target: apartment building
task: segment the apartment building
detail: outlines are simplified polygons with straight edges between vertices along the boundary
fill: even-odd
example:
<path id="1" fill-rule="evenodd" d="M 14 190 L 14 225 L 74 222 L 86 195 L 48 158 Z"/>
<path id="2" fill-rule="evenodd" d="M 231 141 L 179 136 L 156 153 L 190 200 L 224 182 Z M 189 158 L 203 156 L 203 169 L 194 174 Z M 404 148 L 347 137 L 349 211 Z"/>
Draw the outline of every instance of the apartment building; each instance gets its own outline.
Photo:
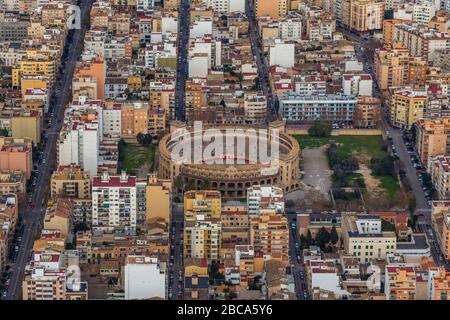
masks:
<path id="1" fill-rule="evenodd" d="M 184 261 L 184 294 L 183 298 L 187 300 L 207 300 L 209 297 L 209 282 L 208 267 L 208 263 L 207 259 L 186 258 Z"/>
<path id="2" fill-rule="evenodd" d="M 358 96 L 357 105 L 354 114 L 353 122 L 356 127 L 367 128 L 373 128 L 378 126 L 382 122 L 381 99 L 370 96 Z"/>
<path id="3" fill-rule="evenodd" d="M 409 51 L 405 48 L 393 48 L 385 47 L 376 50 L 374 61 L 374 72 L 378 85 L 381 90 L 386 90 L 391 87 L 401 86 L 407 83 L 408 79 L 409 57 Z"/>
<path id="4" fill-rule="evenodd" d="M 90 198 L 91 194 L 90 185 L 90 177 L 89 173 L 82 170 L 80 166 L 76 165 L 70 165 L 66 166 L 60 166 L 57 171 L 53 171 L 51 178 L 51 198 L 59 196 L 65 197 L 85 199 Z"/>
<path id="5" fill-rule="evenodd" d="M 197 216 L 197 220 L 189 220 L 185 222 L 183 234 L 184 234 L 184 241 L 183 252 L 185 258 L 191 257 L 201 259 L 206 259 L 209 261 L 218 261 L 221 256 L 221 241 L 222 233 L 220 220 L 217 218 L 203 218 L 203 216 Z"/>
<path id="6" fill-rule="evenodd" d="M 125 300 L 156 299 L 154 298 L 166 299 L 167 267 L 165 262 L 159 260 L 157 256 L 137 255 L 128 255 L 125 260 L 124 267 L 123 276 L 125 296 Z"/>
<path id="7" fill-rule="evenodd" d="M 343 0 L 341 12 L 343 25 L 349 29 L 358 32 L 365 32 L 377 30 L 381 30 L 384 14 L 384 1 L 374 0 Z"/>
<path id="8" fill-rule="evenodd" d="M 148 181 L 146 185 L 146 220 L 149 224 L 154 221 L 163 221 L 168 224 L 171 218 L 172 202 L 172 184 L 171 180 L 158 179 L 155 175 L 148 176 Z"/>
<path id="9" fill-rule="evenodd" d="M 444 117 L 439 119 L 419 119 L 416 123 L 416 148 L 421 162 L 426 166 L 428 166 L 429 157 L 435 157 L 439 155 L 446 155 L 450 145 L 448 145 L 447 138 L 450 133 L 450 117 Z"/>
<path id="10" fill-rule="evenodd" d="M 255 0 L 255 9 L 256 17 L 259 18 L 265 16 L 269 16 L 274 19 L 277 19 L 286 15 L 291 6 L 291 0 Z"/>
<path id="11" fill-rule="evenodd" d="M 310 41 L 331 41 L 333 38 L 333 34 L 336 28 L 336 23 L 334 17 L 327 14 L 324 14 L 319 16 L 312 16 L 308 17 L 306 25 L 306 35 Z"/>
<path id="12" fill-rule="evenodd" d="M 369 74 L 344 74 L 342 78 L 342 83 L 343 91 L 344 95 L 363 96 L 372 96 L 372 76 Z"/>
<path id="13" fill-rule="evenodd" d="M 358 100 L 353 96 L 327 94 L 325 95 L 309 95 L 305 96 L 297 93 L 284 93 L 279 96 L 280 107 L 279 112 L 284 121 L 309 121 L 320 120 L 338 122 L 352 122 L 354 111 Z"/>
<path id="14" fill-rule="evenodd" d="M 294 75 L 292 80 L 293 86 L 295 93 L 302 95 L 322 95 L 326 94 L 327 78 L 323 75 Z"/>
<path id="15" fill-rule="evenodd" d="M 13 194 L 4 194 L 0 196 L 0 272 L 3 272 L 6 265 L 8 261 L 8 257 L 12 236 L 13 235 L 18 218 L 18 200 L 17 195 Z"/>
<path id="16" fill-rule="evenodd" d="M 50 251 L 34 252 L 31 260 L 26 267 L 25 274 L 22 284 L 22 300 L 87 300 L 88 294 L 88 284 L 68 273 L 68 265 L 78 265 L 79 260 L 78 251 L 69 250 L 62 253 Z"/>
<path id="17" fill-rule="evenodd" d="M 98 174 L 100 138 L 102 138 L 100 134 L 101 130 L 101 124 L 99 124 L 98 120 L 80 121 L 76 119 L 70 119 L 74 122 L 67 124 L 60 132 L 57 143 L 58 157 L 58 166 L 66 166 L 74 164 L 79 166 L 92 177 Z"/>
<path id="18" fill-rule="evenodd" d="M 94 227 L 107 231 L 115 229 L 132 230 L 136 229 L 137 214 L 136 181 L 136 177 L 127 175 L 124 171 L 120 176 L 111 176 L 105 171 L 101 176 L 94 176 L 92 183 L 92 222 Z"/>
<path id="19" fill-rule="evenodd" d="M 267 119 L 267 102 L 265 96 L 255 93 L 246 93 L 244 97 L 244 108 L 246 121 L 251 124 L 262 124 L 266 123 Z"/>
<path id="20" fill-rule="evenodd" d="M 83 61 L 77 64 L 74 73 L 74 81 L 79 77 L 85 77 L 85 76 L 93 78 L 96 80 L 97 88 L 96 93 L 97 91 L 97 96 L 99 100 L 105 100 L 105 89 L 106 69 L 106 65 L 103 56 L 97 56 L 89 60 Z"/>
<path id="21" fill-rule="evenodd" d="M 250 220 L 250 243 L 254 248 L 255 252 L 259 252 L 266 256 L 270 256 L 271 259 L 278 260 L 285 264 L 289 264 L 288 258 L 289 250 L 289 231 L 288 222 L 286 216 L 272 212 L 267 212 L 256 216 L 252 216 Z"/>
<path id="22" fill-rule="evenodd" d="M 446 261 L 450 261 L 450 214 L 446 213 L 443 217 L 442 226 L 442 232 L 440 236 L 440 247 Z"/>
<path id="23" fill-rule="evenodd" d="M 247 203 L 248 213 L 251 217 L 253 215 L 257 215 L 267 209 L 274 210 L 278 213 L 284 213 L 284 194 L 282 189 L 278 187 L 272 186 L 261 186 L 257 185 L 247 189 Z"/>
<path id="24" fill-rule="evenodd" d="M 22 171 L 25 175 L 28 180 L 31 176 L 32 166 L 32 140 L 28 138 L 22 139 L 18 139 L 7 137 L 0 137 L 0 170 L 7 170 Z"/>
<path id="25" fill-rule="evenodd" d="M 144 134 L 148 134 L 149 114 L 149 103 L 144 103 L 137 102 L 133 103 L 126 103 L 122 105 L 121 112 L 121 123 L 122 135 L 127 136 L 135 136 L 140 133 Z"/>
<path id="26" fill-rule="evenodd" d="M 62 198 L 50 200 L 46 210 L 44 221 L 44 229 L 49 230 L 58 230 L 63 238 L 67 239 L 69 235 L 72 231 L 72 222 L 73 206 L 72 202 L 68 199 Z"/>
<path id="27" fill-rule="evenodd" d="M 446 32 L 439 32 L 432 29 L 428 29 L 428 27 L 423 25 L 417 26 L 409 24 L 396 24 L 393 29 L 393 42 L 409 50 L 410 56 L 420 56 L 429 62 L 433 61 L 437 50 L 445 50 L 450 48 L 450 35 Z"/>
<path id="28" fill-rule="evenodd" d="M 394 89 L 391 91 L 388 104 L 390 113 L 390 121 L 393 126 L 404 128 L 409 128 L 420 119 L 423 118 L 424 111 L 426 107 L 428 98 L 427 97 L 427 92 L 423 90 L 415 90 L 408 87 Z"/>
<path id="29" fill-rule="evenodd" d="M 234 258 L 235 246 L 247 244 L 249 243 L 249 217 L 246 205 L 242 203 L 229 201 L 231 202 L 225 202 L 223 206 L 221 215 L 222 235 L 222 249 L 221 253 L 223 258 Z"/>
<path id="30" fill-rule="evenodd" d="M 438 268 L 437 273 L 432 275 L 431 279 L 429 281 L 431 285 L 430 300 L 450 300 L 450 273 L 443 268 Z"/>
<path id="31" fill-rule="evenodd" d="M 0 170 L 0 195 L 8 194 L 12 194 L 23 195 L 26 190 L 26 179 L 25 175 L 22 171 L 8 170 Z"/>
<path id="32" fill-rule="evenodd" d="M 416 268 L 412 265 L 403 265 L 399 266 L 391 265 L 387 265 L 385 272 L 385 290 L 386 300 L 416 300 L 416 284 L 417 286 L 416 277 Z"/>
<path id="33" fill-rule="evenodd" d="M 395 252 L 397 243 L 397 238 L 395 232 L 382 231 L 382 222 L 380 217 L 373 215 L 361 215 L 350 213 L 345 213 L 342 217 L 342 240 L 344 245 L 344 249 L 347 254 L 355 256 L 362 263 L 366 263 L 371 261 L 374 259 L 385 259 L 387 254 Z"/>
<path id="34" fill-rule="evenodd" d="M 207 217 L 220 218 L 221 212 L 221 196 L 220 191 L 214 190 L 197 190 L 185 192 L 184 197 L 184 220 L 193 220 L 195 221 L 197 217 L 201 216 L 206 218 Z"/>
<path id="35" fill-rule="evenodd" d="M 287 17 L 281 20 L 280 19 L 278 26 L 279 38 L 285 41 L 298 41 L 301 39 L 302 33 L 302 22 L 301 18 L 287 18 Z"/>
<path id="36" fill-rule="evenodd" d="M 406 20 L 400 19 L 384 19 L 383 22 L 383 43 L 385 47 L 392 46 L 393 44 L 393 29 L 396 24 L 407 22 Z"/>

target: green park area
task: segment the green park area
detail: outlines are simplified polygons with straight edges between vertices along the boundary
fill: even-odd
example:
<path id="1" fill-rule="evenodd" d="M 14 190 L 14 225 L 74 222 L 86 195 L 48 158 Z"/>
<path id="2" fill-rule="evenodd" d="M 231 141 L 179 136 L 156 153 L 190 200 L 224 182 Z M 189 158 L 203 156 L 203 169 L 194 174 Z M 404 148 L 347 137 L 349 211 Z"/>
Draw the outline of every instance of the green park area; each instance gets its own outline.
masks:
<path id="1" fill-rule="evenodd" d="M 119 144 L 119 172 L 123 170 L 130 174 L 137 175 L 144 175 L 154 170 L 155 150 L 156 146 L 153 144 L 147 144 L 145 145 L 128 143 L 122 140 L 121 140 Z"/>
<path id="2" fill-rule="evenodd" d="M 381 135 L 361 136 L 334 136 L 318 137 L 306 135 L 294 135 L 294 137 L 300 144 L 301 150 L 308 149 L 316 149 L 326 145 L 331 146 L 326 151 L 329 164 L 334 173 L 332 177 L 334 184 L 342 187 L 355 186 L 355 184 L 365 189 L 370 193 L 376 189 L 382 189 L 389 199 L 393 200 L 400 188 L 394 172 L 394 160 L 387 152 Z"/>

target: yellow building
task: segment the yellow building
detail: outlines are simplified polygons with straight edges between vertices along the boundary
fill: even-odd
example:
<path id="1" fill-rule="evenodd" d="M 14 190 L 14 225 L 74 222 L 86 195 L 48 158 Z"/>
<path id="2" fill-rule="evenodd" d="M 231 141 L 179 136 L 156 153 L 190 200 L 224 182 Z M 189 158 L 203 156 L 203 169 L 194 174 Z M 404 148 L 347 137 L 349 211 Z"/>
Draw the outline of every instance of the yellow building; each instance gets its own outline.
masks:
<path id="1" fill-rule="evenodd" d="M 220 218 L 221 214 L 221 196 L 220 191 L 212 190 L 198 190 L 185 192 L 184 197 L 184 214 L 185 220 L 195 220 L 199 216 L 207 217 Z"/>
<path id="2" fill-rule="evenodd" d="M 450 300 L 450 272 L 448 272 L 443 268 L 439 268 L 438 270 L 438 274 L 433 277 L 432 282 L 432 290 L 430 299 L 433 300 Z"/>
<path id="3" fill-rule="evenodd" d="M 141 90 L 142 86 L 142 78 L 139 76 L 129 76 L 127 79 L 128 89 L 131 91 L 136 91 Z"/>
<path id="4" fill-rule="evenodd" d="M 50 78 L 41 76 L 23 76 L 20 81 L 21 81 L 21 90 L 22 96 L 24 96 L 28 89 L 48 89 L 49 85 L 51 82 Z"/>
<path id="5" fill-rule="evenodd" d="M 405 89 L 393 90 L 389 100 L 390 107 L 390 120 L 391 124 L 395 126 L 409 129 L 416 122 L 423 117 L 424 110 L 427 103 L 427 96 L 426 91 L 415 91 L 410 88 L 403 88 Z"/>
<path id="6" fill-rule="evenodd" d="M 407 265 L 397 266 L 391 265 L 387 265 L 385 273 L 385 290 L 386 300 L 416 300 L 416 272 L 414 266 Z"/>
<path id="7" fill-rule="evenodd" d="M 146 187 L 146 219 L 148 223 L 162 219 L 167 223 L 169 223 L 171 214 L 172 192 L 172 185 L 171 180 L 157 179 L 156 176 L 151 176 Z"/>
<path id="8" fill-rule="evenodd" d="M 429 157 L 434 157 L 440 155 L 444 155 L 448 153 L 447 150 L 450 150 L 448 145 L 447 138 L 450 133 L 450 117 L 445 117 L 438 119 L 421 119 L 416 122 L 416 147 L 420 160 L 426 167 L 428 164 Z"/>
<path id="9" fill-rule="evenodd" d="M 286 15 L 288 11 L 291 7 L 291 0 L 255 0 L 255 12 L 257 18 L 264 16 L 269 16 L 275 19 L 277 19 Z"/>
<path id="10" fill-rule="evenodd" d="M 41 117 L 37 111 L 27 111 L 19 114 L 13 115 L 11 119 L 11 130 L 13 138 L 31 138 L 34 144 L 39 144 L 41 140 L 41 130 L 42 126 L 41 121 Z"/>
<path id="11" fill-rule="evenodd" d="M 91 190 L 90 179 L 89 173 L 82 170 L 80 166 L 70 165 L 72 166 L 60 166 L 58 170 L 53 172 L 51 179 L 51 196 L 54 197 L 60 196 L 81 199 L 86 199 L 90 198 L 91 194 Z"/>
<path id="12" fill-rule="evenodd" d="M 210 261 L 217 261 L 220 259 L 221 247 L 221 224 L 219 219 L 215 218 L 209 218 L 204 220 L 199 218 L 197 221 L 190 220 L 185 223 L 184 234 L 184 245 L 183 249 L 184 257 L 187 258 L 191 257 L 201 259 L 207 259 Z"/>
<path id="13" fill-rule="evenodd" d="M 14 66 L 12 70 L 12 83 L 14 87 L 19 87 L 21 84 L 21 76 L 34 76 L 41 75 L 49 77 L 53 82 L 55 77 L 57 66 L 54 55 L 50 54 L 50 52 L 40 52 L 33 50 L 28 50 L 26 56 L 22 58 L 18 65 Z"/>

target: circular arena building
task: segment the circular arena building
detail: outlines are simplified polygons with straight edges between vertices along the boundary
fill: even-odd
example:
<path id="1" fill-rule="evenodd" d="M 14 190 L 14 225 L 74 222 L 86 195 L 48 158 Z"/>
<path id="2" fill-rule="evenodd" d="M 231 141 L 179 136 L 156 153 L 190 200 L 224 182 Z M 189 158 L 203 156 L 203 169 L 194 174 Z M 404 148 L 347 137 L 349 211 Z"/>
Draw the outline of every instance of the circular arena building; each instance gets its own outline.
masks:
<path id="1" fill-rule="evenodd" d="M 171 123 L 170 133 L 166 134 L 159 142 L 158 154 L 158 174 L 159 178 L 175 180 L 179 175 L 184 186 L 197 189 L 209 189 L 219 190 L 225 199 L 245 197 L 247 189 L 254 185 L 274 185 L 280 187 L 286 192 L 298 189 L 300 176 L 299 163 L 300 148 L 297 141 L 285 132 L 283 123 L 278 120 L 264 127 L 241 125 L 221 125 L 204 127 L 200 126 L 188 127 L 184 124 L 179 122 Z M 256 132 L 256 137 L 250 134 Z"/>

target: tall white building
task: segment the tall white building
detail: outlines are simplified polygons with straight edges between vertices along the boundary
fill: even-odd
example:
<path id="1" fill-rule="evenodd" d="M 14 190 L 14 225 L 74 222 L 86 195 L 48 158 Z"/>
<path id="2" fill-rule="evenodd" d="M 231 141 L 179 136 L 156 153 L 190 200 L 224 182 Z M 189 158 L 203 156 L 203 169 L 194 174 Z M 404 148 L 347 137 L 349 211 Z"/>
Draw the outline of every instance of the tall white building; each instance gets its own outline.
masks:
<path id="1" fill-rule="evenodd" d="M 370 74 L 344 74 L 342 79 L 343 91 L 344 95 L 365 96 L 372 96 L 372 89 L 373 83 L 372 78 Z"/>
<path id="2" fill-rule="evenodd" d="M 125 261 L 124 274 L 124 283 L 125 299 L 128 300 L 135 299 L 166 298 L 166 263 L 159 261 L 157 257 L 134 255 L 128 255 Z"/>
<path id="3" fill-rule="evenodd" d="M 413 22 L 421 23 L 426 24 L 435 16 L 436 10 L 435 4 L 431 1 L 421 1 L 421 2 L 413 4 Z"/>
<path id="4" fill-rule="evenodd" d="M 121 129 L 121 104 L 114 104 L 106 106 L 103 110 L 103 134 L 108 135 L 121 135 L 122 130 Z"/>
<path id="5" fill-rule="evenodd" d="M 244 13 L 245 11 L 245 0 L 206 0 L 206 4 L 211 7 L 212 7 L 214 11 L 219 13 L 222 14 L 229 14 L 235 12 L 240 12 Z"/>
<path id="6" fill-rule="evenodd" d="M 103 102 L 98 100 L 92 100 L 88 101 L 85 97 L 80 96 L 77 100 L 73 101 L 72 105 L 66 110 L 65 119 L 65 124 L 60 133 L 57 144 L 58 160 L 58 166 L 71 164 L 80 165 L 83 170 L 89 172 L 91 176 L 97 175 L 97 170 L 99 162 L 99 148 L 101 140 L 103 136 L 103 115 L 102 110 L 103 106 Z"/>
<path id="7" fill-rule="evenodd" d="M 278 39 L 274 42 L 274 45 L 270 47 L 270 66 L 274 66 L 277 65 L 286 68 L 290 68 L 294 66 L 295 60 L 295 43 L 285 43 Z"/>
<path id="8" fill-rule="evenodd" d="M 136 177 L 127 175 L 124 171 L 120 176 L 110 176 L 106 171 L 100 176 L 94 176 L 92 183 L 92 218 L 93 226 L 106 231 L 110 231 L 116 228 L 126 230 L 133 230 L 136 228 L 137 212 L 137 200 Z"/>
<path id="9" fill-rule="evenodd" d="M 301 18 L 288 18 L 281 20 L 279 23 L 279 36 L 282 40 L 291 41 L 300 41 L 301 39 L 302 31 L 302 27 Z"/>
<path id="10" fill-rule="evenodd" d="M 81 166 L 83 170 L 89 172 L 91 176 L 96 175 L 98 166 L 99 139 L 98 130 L 98 123 L 89 123 L 75 122 L 68 129 L 61 132 L 58 142 L 58 166 L 74 164 Z"/>
<path id="11" fill-rule="evenodd" d="M 281 188 L 273 186 L 261 186 L 257 185 L 251 187 L 247 189 L 247 206 L 249 215 L 256 215 L 260 214 L 260 211 L 266 209 L 273 209 L 280 213 L 284 213 L 284 198 L 283 191 Z"/>

